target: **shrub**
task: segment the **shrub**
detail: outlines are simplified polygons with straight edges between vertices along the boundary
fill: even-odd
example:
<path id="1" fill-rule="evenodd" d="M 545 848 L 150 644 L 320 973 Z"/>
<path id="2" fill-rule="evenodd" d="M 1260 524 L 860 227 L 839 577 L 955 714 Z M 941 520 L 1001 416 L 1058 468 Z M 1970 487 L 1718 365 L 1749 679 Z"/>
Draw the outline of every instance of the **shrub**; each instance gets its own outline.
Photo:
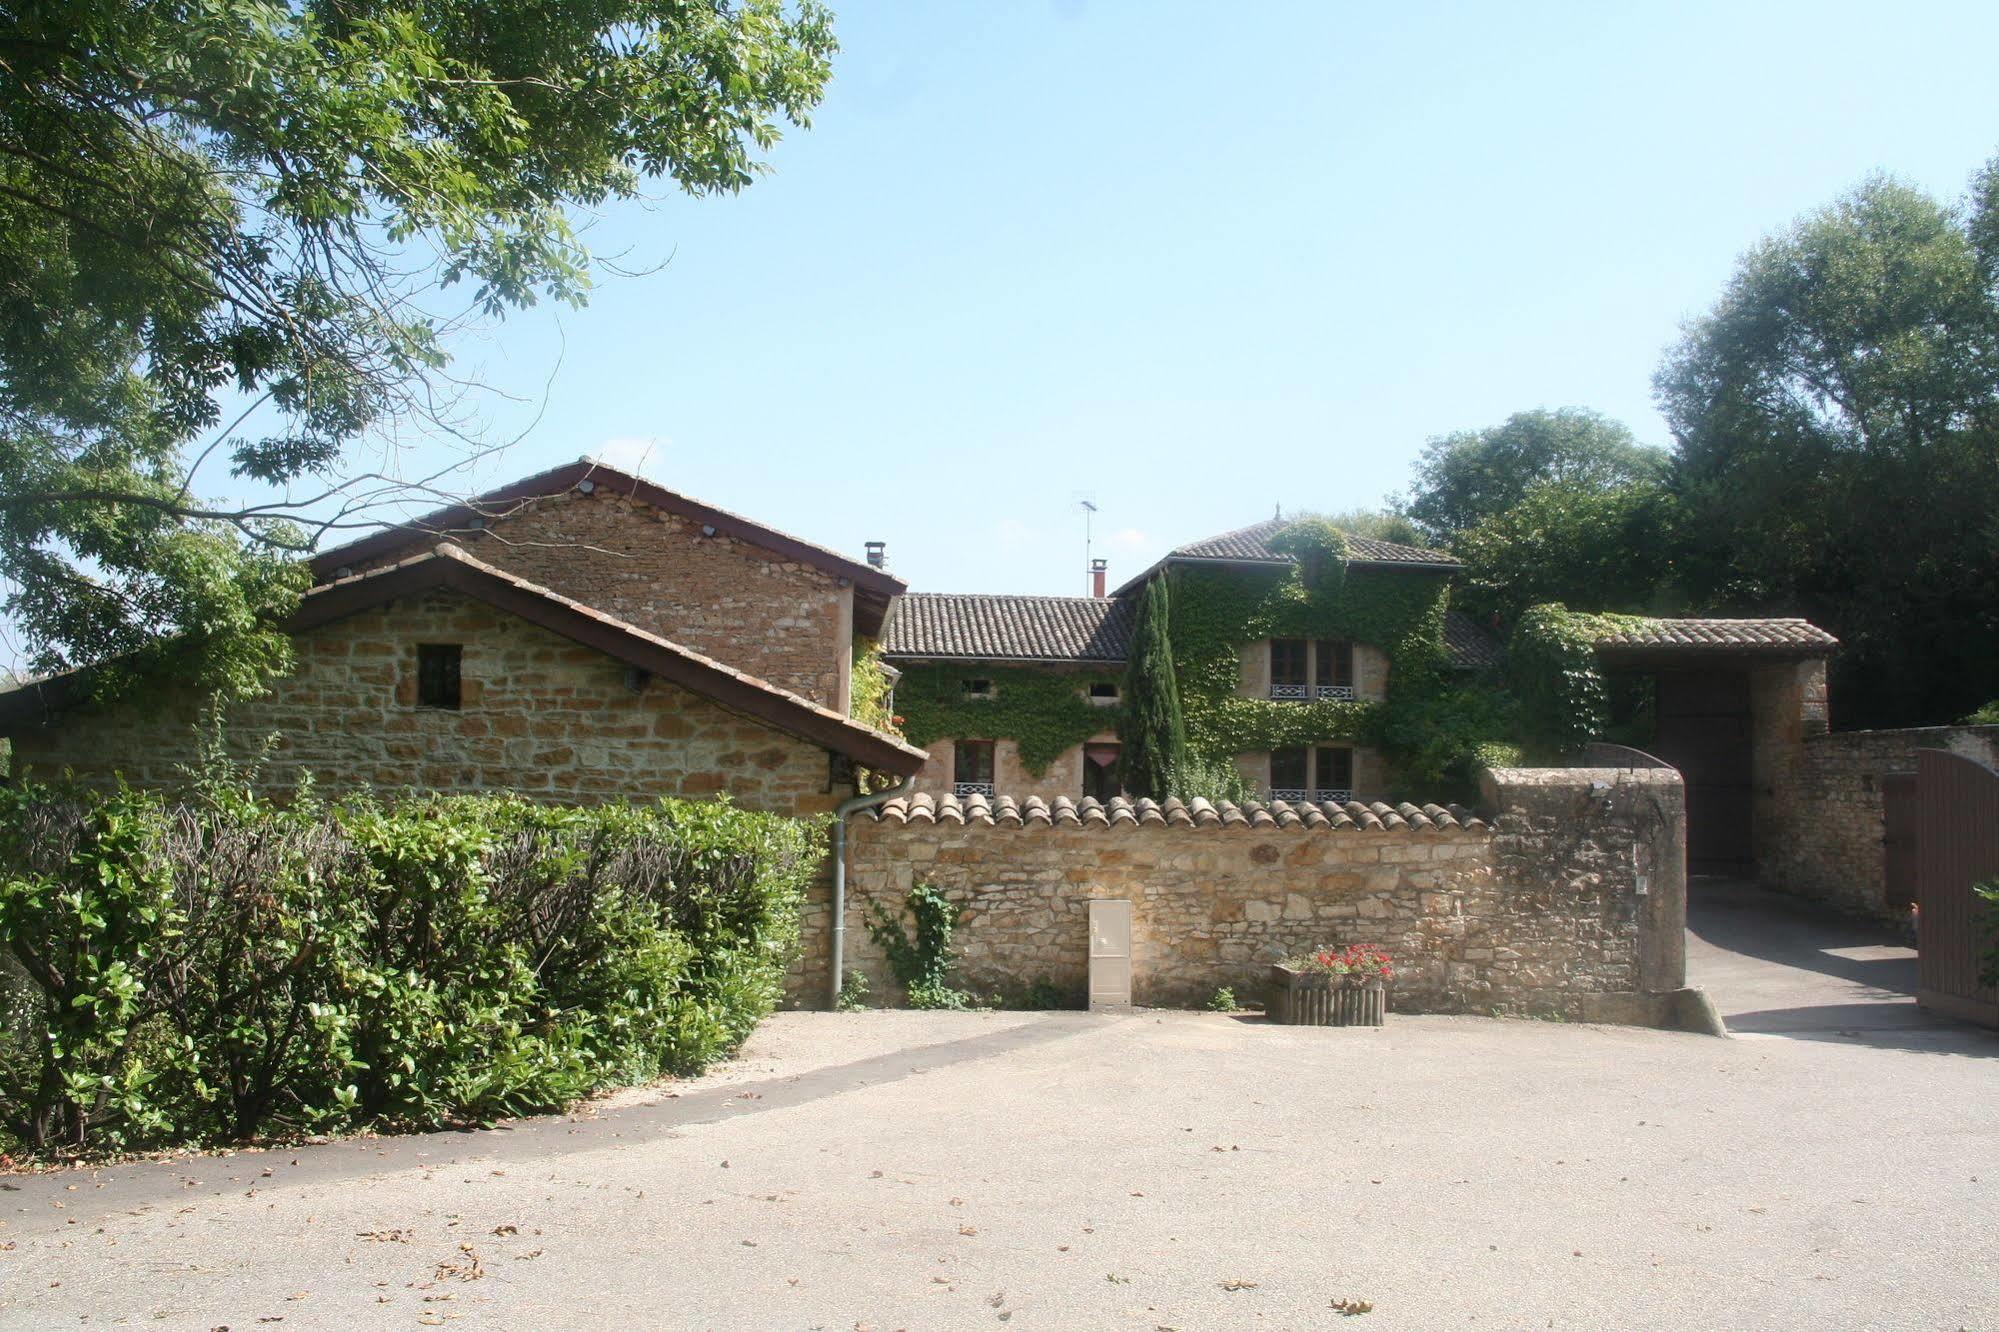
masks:
<path id="1" fill-rule="evenodd" d="M 1980 984 L 1999 987 L 1999 876 L 1973 885 L 1972 891 L 1982 907 L 1975 915 L 1975 922 L 1983 928 L 1985 935 L 1985 944 L 1980 960 Z"/>
<path id="2" fill-rule="evenodd" d="M 0 1118 L 21 1143 L 40 1151 L 245 1139 L 313 1127 L 423 1126 L 553 1109 L 601 1087 L 693 1071 L 737 1045 L 775 1004 L 796 938 L 796 911 L 813 865 L 810 824 L 706 803 L 560 810 L 511 798 L 456 797 L 324 807 L 308 797 L 285 809 L 207 781 L 184 803 L 124 790 L 108 795 L 26 784 L 0 791 L 0 946 L 27 980 L 0 1041 Z"/>
<path id="3" fill-rule="evenodd" d="M 1972 725 L 1999 725 L 1999 698 L 1986 703 L 1963 719 L 1961 724 Z"/>
<path id="4" fill-rule="evenodd" d="M 835 1001 L 836 1010 L 842 1012 L 858 1012 L 867 1010 L 866 998 L 870 988 L 864 972 L 850 970 L 845 973 Z"/>
<path id="5" fill-rule="evenodd" d="M 1233 1013 L 1239 1008 L 1237 997 L 1232 987 L 1224 986 L 1215 990 L 1206 1005 L 1209 1011 L 1220 1013 Z"/>

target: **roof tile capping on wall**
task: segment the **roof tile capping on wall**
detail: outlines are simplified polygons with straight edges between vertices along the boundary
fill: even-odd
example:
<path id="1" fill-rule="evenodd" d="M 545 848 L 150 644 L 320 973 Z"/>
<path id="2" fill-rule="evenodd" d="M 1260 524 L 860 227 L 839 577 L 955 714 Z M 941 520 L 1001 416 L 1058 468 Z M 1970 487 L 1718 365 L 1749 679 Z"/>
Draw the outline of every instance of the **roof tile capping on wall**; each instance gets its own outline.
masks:
<path id="1" fill-rule="evenodd" d="M 1344 803 L 1275 802 L 1238 805 L 1228 802 L 1133 799 L 1121 796 L 1104 803 L 1088 796 L 1079 802 L 1060 796 L 1050 803 L 1037 796 L 1019 802 L 1009 795 L 991 799 L 982 795 L 968 796 L 919 794 L 889 800 L 872 812 L 874 819 L 897 824 L 947 824 L 1010 828 L 1033 827 L 1097 828 L 1158 827 L 1198 829 L 1281 828 L 1340 831 L 1398 830 L 1479 832 L 1488 826 L 1474 811 L 1458 806 L 1348 802 Z"/>
<path id="2" fill-rule="evenodd" d="M 846 961 L 884 995 L 897 994 L 884 954 L 864 925 L 877 916 L 901 917 L 913 887 L 931 884 L 960 910 L 953 981 L 980 996 L 1018 997 L 1049 986 L 1080 1004 L 1088 981 L 1088 905 L 1106 899 L 1132 903 L 1132 991 L 1139 1004 L 1199 1006 L 1225 985 L 1245 1000 L 1262 993 L 1270 963 L 1322 946 L 1369 942 L 1394 956 L 1393 1012 L 1522 1012 L 1647 1025 L 1682 1025 L 1684 972 L 1684 790 L 1673 769 L 1498 769 L 1487 774 L 1480 810 L 1433 804 L 1282 804 L 909 797 L 887 801 L 873 817 L 856 817 L 848 841 Z M 830 907 L 823 895 L 807 905 L 793 996 L 825 993 Z"/>

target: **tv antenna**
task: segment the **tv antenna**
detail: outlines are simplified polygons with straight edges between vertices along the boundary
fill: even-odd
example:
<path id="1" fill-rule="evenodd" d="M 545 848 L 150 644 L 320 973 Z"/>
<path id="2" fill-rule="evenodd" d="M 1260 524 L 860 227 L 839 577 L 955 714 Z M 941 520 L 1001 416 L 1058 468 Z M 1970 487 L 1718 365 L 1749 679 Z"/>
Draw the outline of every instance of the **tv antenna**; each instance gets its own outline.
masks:
<path id="1" fill-rule="evenodd" d="M 1083 512 L 1085 527 L 1085 594 L 1090 593 L 1092 589 L 1091 576 L 1093 549 L 1093 517 L 1098 511 L 1098 506 L 1091 497 L 1081 497 L 1078 502 Z"/>

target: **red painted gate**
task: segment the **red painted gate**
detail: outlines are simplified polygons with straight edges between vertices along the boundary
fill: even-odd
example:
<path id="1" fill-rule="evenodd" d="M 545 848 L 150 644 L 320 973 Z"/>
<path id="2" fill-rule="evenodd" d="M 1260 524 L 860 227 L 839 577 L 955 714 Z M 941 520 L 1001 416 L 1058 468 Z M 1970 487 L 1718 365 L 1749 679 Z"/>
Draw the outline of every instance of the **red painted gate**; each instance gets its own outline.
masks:
<path id="1" fill-rule="evenodd" d="M 1943 750 L 1922 750 L 1917 753 L 1916 796 L 1916 847 L 1919 918 L 1918 1002 L 1943 1015 L 1999 1027 L 1999 989 L 1979 981 L 1991 933 L 1983 902 L 1972 894 L 1972 885 L 1999 877 L 1999 770 Z"/>

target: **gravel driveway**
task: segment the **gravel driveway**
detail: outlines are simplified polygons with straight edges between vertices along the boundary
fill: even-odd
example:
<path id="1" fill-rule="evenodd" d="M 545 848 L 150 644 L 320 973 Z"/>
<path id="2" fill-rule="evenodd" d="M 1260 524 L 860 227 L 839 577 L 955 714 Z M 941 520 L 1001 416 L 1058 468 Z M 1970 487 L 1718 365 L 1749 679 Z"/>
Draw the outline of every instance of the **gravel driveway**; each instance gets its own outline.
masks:
<path id="1" fill-rule="evenodd" d="M 0 1194 L 0 1323 L 9 1326 L 299 1327 L 1020 1328 L 1999 1328 L 1999 1037 L 1925 1022 L 1863 957 L 1773 942 L 1757 933 L 1768 903 L 1696 904 L 1694 968 L 1738 1018 L 1825 1005 L 1880 1008 L 1868 1022 L 1768 1018 L 1741 1039 L 1530 1022 L 1396 1016 L 1385 1031 L 1294 1030 L 1209 1014 L 784 1014 L 767 1023 L 739 1063 L 674 1095 L 631 1096 L 591 1117 L 530 1122 L 496 1131 L 337 1145 L 9 1180 Z"/>

